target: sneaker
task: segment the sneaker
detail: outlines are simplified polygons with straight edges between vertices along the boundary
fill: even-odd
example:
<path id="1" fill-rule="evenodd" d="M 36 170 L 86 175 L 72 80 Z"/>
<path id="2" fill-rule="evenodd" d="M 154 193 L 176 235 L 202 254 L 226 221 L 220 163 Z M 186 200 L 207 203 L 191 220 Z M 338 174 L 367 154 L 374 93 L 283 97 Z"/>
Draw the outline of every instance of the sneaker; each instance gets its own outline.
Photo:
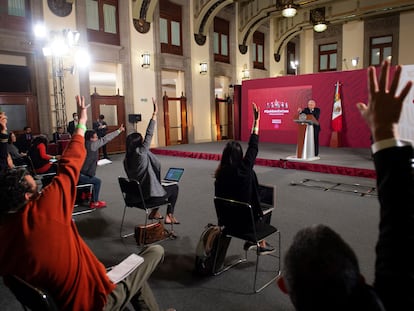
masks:
<path id="1" fill-rule="evenodd" d="M 275 252 L 275 248 L 270 245 L 271 244 L 266 243 L 266 246 L 260 246 L 258 250 L 259 251 L 259 255 L 267 255 Z"/>
<path id="2" fill-rule="evenodd" d="M 256 249 L 257 245 L 256 244 L 252 242 L 247 241 L 244 243 L 244 247 L 243 247 L 245 251 L 253 250 Z"/>
<path id="3" fill-rule="evenodd" d="M 106 207 L 106 202 L 104 201 L 99 201 L 95 202 L 91 202 L 90 204 L 90 208 L 96 208 L 94 209 Z"/>

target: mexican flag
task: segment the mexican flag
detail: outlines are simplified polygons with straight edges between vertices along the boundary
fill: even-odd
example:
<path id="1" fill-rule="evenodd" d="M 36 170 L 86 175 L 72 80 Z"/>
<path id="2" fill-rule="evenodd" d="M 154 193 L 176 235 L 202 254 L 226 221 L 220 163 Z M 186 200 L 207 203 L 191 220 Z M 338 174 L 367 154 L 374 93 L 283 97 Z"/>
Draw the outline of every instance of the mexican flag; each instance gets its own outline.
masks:
<path id="1" fill-rule="evenodd" d="M 342 129 L 342 109 L 341 104 L 340 89 L 340 85 L 339 81 L 337 81 L 335 87 L 335 92 L 333 108 L 332 115 L 332 121 L 331 126 L 332 124 L 332 130 L 336 132 L 340 132 Z"/>

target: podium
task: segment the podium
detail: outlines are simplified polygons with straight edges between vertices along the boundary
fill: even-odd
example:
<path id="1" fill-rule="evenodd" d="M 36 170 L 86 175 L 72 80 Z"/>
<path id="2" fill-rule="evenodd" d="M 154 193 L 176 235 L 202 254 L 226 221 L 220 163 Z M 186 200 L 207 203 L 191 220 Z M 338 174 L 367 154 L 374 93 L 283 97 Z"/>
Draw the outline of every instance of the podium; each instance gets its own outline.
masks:
<path id="1" fill-rule="evenodd" d="M 314 125 L 318 125 L 319 123 L 312 114 L 307 114 L 309 115 L 304 114 L 300 114 L 298 118 L 293 121 L 298 124 L 297 148 L 296 153 L 296 158 L 305 160 L 315 158 L 314 132 Z"/>

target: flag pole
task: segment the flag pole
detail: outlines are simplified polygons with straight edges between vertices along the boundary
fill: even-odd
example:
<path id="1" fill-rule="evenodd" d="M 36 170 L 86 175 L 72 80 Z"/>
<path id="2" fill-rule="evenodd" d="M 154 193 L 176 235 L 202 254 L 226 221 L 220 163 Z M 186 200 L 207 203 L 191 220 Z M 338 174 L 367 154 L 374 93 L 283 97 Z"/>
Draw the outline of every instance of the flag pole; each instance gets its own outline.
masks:
<path id="1" fill-rule="evenodd" d="M 335 85 L 335 91 L 333 108 L 332 113 L 332 119 L 331 124 L 332 130 L 331 135 L 330 142 L 329 146 L 333 148 L 342 147 L 341 136 L 340 134 L 342 130 L 342 109 L 340 93 L 340 85 L 341 85 L 338 80 Z"/>

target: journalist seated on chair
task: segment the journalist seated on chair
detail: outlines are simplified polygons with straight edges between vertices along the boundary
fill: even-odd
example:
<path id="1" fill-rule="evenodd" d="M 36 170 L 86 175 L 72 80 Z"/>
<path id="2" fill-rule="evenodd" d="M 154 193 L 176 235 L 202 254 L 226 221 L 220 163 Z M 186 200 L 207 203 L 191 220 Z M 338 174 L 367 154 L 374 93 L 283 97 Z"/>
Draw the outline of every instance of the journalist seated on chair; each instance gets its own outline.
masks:
<path id="1" fill-rule="evenodd" d="M 165 186 L 161 186 L 161 164 L 158 158 L 150 151 L 150 147 L 156 122 L 156 118 L 158 110 L 157 102 L 152 98 L 154 110 L 146 131 L 145 138 L 139 133 L 132 133 L 128 135 L 126 142 L 127 149 L 124 161 L 124 168 L 128 178 L 137 180 L 141 183 L 144 199 L 164 198 L 168 199 L 167 214 L 164 221 L 167 224 L 179 224 L 179 221 L 175 218 L 174 213 L 175 206 L 178 196 L 179 188 L 177 184 Z M 158 209 L 154 209 L 149 216 L 149 219 L 162 219 L 163 217 L 158 211 Z"/>
<path id="2" fill-rule="evenodd" d="M 9 132 L 7 148 L 7 151 L 10 155 L 12 159 L 14 165 L 17 166 L 27 165 L 29 164 L 27 160 L 27 153 L 22 152 L 18 152 L 20 151 L 16 145 L 16 136 L 14 132 Z"/>
<path id="3" fill-rule="evenodd" d="M 57 172 L 57 168 L 56 164 L 51 162 L 51 160 L 55 160 L 60 158 L 60 156 L 55 156 L 47 154 L 47 147 L 48 141 L 45 135 L 39 135 L 33 139 L 32 143 L 29 149 L 28 154 L 33 164 L 33 168 L 37 174 L 55 173 Z"/>
<path id="4" fill-rule="evenodd" d="M 0 276 L 17 276 L 33 286 L 41 288 L 50 294 L 60 310 L 123 310 L 130 301 L 135 310 L 147 310 L 158 311 L 159 307 L 147 282 L 150 276 L 164 257 L 164 249 L 159 245 L 153 245 L 147 248 L 140 254 L 145 260 L 132 273 L 118 283 L 113 283 L 108 277 L 105 266 L 99 261 L 79 234 L 72 217 L 76 193 L 76 185 L 86 154 L 84 135 L 86 128 L 87 114 L 84 97 L 76 96 L 80 111 L 79 124 L 58 165 L 58 174 L 43 192 L 38 192 L 37 185 L 32 176 L 24 169 L 10 170 L 0 174 L 0 239 L 2 243 L 0 250 Z"/>
<path id="5" fill-rule="evenodd" d="M 262 222 L 270 224 L 271 217 L 271 213 L 264 214 L 260 202 L 258 190 L 259 185 L 257 177 L 253 168 L 258 151 L 260 110 L 254 102 L 253 104 L 253 111 L 254 119 L 247 150 L 244 156 L 241 144 L 233 140 L 227 143 L 223 151 L 220 163 L 215 173 L 215 196 L 223 198 L 230 199 L 251 204 L 255 219 L 258 225 Z M 259 252 L 264 255 L 275 251 L 274 247 L 262 240 L 259 247 Z M 253 249 L 257 246 L 247 243 L 244 246 L 246 250 Z M 233 221 L 237 222 L 237 216 L 236 214 Z"/>
<path id="6" fill-rule="evenodd" d="M 412 144 L 399 139 L 397 129 L 403 102 L 412 85 L 411 81 L 401 88 L 400 95 L 396 93 L 401 72 L 401 67 L 397 65 L 392 83 L 389 83 L 389 61 L 384 61 L 378 82 L 374 66 L 368 69 L 369 80 L 368 85 L 369 101 L 368 105 L 358 102 L 357 106 L 370 129 L 373 137 L 372 151 L 376 171 L 380 212 L 379 236 L 376 246 L 375 279 L 372 287 L 366 283 L 360 271 L 356 254 L 340 235 L 325 225 L 320 225 L 302 229 L 296 235 L 286 254 L 283 275 L 278 281 L 279 287 L 288 294 L 296 310 L 309 311 L 316 310 L 320 311 L 331 310 L 341 311 L 356 310 L 366 311 L 379 310 L 414 310 L 414 207 L 412 201 L 414 195 L 413 150 Z M 354 231 L 351 223 L 349 228 Z"/>

